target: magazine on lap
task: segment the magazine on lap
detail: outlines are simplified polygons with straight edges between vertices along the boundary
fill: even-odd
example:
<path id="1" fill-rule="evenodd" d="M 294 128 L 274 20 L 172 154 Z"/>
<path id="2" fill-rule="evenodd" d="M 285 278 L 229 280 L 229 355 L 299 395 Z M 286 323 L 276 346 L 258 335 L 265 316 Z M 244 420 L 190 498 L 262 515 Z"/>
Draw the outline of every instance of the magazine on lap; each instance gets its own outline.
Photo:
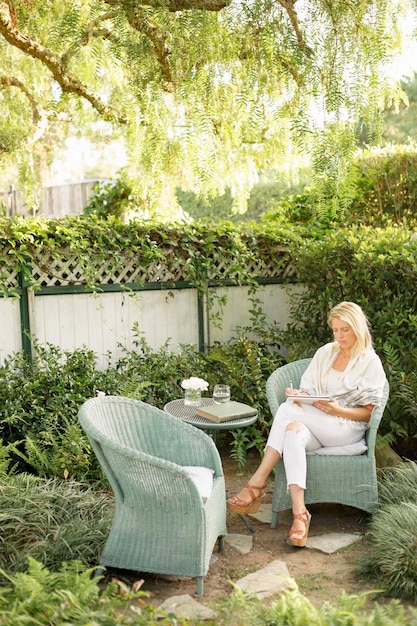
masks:
<path id="1" fill-rule="evenodd" d="M 325 401 L 329 402 L 333 399 L 329 396 L 313 396 L 303 395 L 299 394 L 301 395 L 289 395 L 288 394 L 287 399 L 300 402 L 300 403 L 311 404 L 318 401 Z"/>

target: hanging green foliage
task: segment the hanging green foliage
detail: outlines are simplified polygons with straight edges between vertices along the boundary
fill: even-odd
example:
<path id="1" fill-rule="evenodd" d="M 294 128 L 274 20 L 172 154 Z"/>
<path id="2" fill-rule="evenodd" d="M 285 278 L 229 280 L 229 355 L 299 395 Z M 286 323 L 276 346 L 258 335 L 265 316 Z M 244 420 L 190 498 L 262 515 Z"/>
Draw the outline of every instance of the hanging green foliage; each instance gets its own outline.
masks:
<path id="1" fill-rule="evenodd" d="M 55 150 L 69 132 L 110 138 L 122 128 L 130 148 L 129 172 L 136 181 L 137 192 L 152 214 L 156 206 L 164 206 L 168 214 L 176 211 L 175 191 L 178 186 L 206 197 L 231 189 L 235 213 L 245 210 L 247 197 L 261 170 L 278 168 L 287 169 L 294 160 L 311 155 L 322 193 L 334 197 L 334 211 L 348 203 L 351 191 L 340 183 L 357 140 L 353 131 L 359 118 L 365 121 L 370 133 L 377 137 L 381 129 L 381 113 L 387 105 L 400 100 L 400 90 L 385 71 L 406 36 L 405 24 L 414 16 L 415 4 L 410 0 L 362 0 L 356 3 L 253 0 L 244 3 L 237 0 L 144 0 L 11 0 L 0 3 L 0 52 L 3 60 L 0 75 L 0 156 L 10 157 L 19 164 L 22 177 L 36 189 Z M 34 191 L 29 203 L 36 209 L 37 200 Z"/>

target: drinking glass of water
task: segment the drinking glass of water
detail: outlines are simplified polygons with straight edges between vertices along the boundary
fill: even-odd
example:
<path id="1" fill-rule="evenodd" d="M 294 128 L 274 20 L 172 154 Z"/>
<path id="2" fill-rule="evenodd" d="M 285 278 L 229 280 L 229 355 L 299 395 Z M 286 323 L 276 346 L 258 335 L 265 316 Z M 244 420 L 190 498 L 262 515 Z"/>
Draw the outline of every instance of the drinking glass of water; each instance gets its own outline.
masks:
<path id="1" fill-rule="evenodd" d="M 213 398 L 215 403 L 217 404 L 221 404 L 230 401 L 230 386 L 222 384 L 219 384 L 214 386 L 213 393 Z"/>

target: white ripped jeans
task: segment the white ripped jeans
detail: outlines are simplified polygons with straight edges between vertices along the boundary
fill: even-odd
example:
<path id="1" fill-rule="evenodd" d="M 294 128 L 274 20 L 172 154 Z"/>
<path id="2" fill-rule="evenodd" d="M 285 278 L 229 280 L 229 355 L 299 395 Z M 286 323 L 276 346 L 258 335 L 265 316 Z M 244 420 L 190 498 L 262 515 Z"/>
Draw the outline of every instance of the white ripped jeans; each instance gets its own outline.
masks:
<path id="1" fill-rule="evenodd" d="M 283 459 L 288 485 L 296 484 L 302 488 L 306 489 L 306 452 L 310 452 L 326 446 L 335 446 L 351 444 L 360 441 L 364 436 L 367 424 L 362 422 L 344 419 L 329 415 L 314 406 L 305 404 L 297 404 L 290 399 L 280 405 L 275 416 L 266 445 L 279 452 Z M 287 428 L 290 423 L 295 423 L 295 427 Z"/>

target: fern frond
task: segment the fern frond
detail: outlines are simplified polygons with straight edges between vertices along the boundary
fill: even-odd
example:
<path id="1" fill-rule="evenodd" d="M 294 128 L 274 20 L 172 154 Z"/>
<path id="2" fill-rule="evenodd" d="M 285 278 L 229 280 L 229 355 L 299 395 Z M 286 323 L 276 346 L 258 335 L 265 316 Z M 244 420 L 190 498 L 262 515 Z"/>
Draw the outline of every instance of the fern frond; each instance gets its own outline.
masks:
<path id="1" fill-rule="evenodd" d="M 118 391 L 119 395 L 129 398 L 139 400 L 143 400 L 145 396 L 144 391 L 153 384 L 149 381 L 143 381 L 141 375 L 137 372 L 133 372 L 129 374 L 129 377 L 124 380 L 119 384 Z"/>

